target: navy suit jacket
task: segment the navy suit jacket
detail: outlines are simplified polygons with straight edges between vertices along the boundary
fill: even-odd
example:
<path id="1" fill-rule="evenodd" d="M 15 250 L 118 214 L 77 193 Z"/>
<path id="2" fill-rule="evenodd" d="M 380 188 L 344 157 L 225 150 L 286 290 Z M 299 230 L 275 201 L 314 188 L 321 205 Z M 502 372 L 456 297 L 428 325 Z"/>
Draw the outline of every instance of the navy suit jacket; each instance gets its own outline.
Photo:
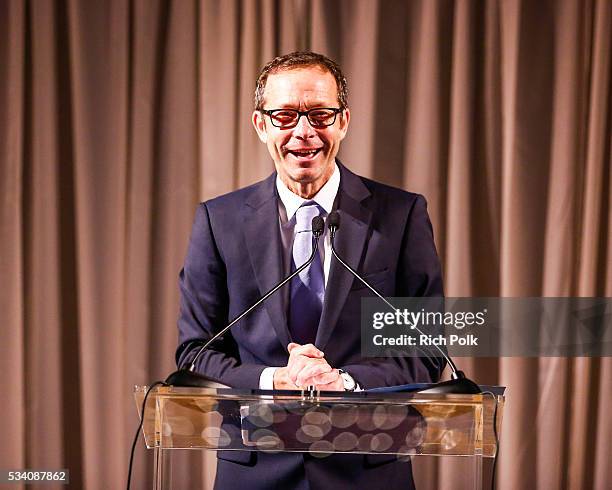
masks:
<path id="1" fill-rule="evenodd" d="M 264 181 L 205 202 L 198 207 L 185 263 L 180 275 L 181 309 L 178 323 L 179 341 L 176 357 L 178 366 L 185 366 L 191 361 L 202 340 L 207 340 L 283 278 L 283 255 L 279 228 L 278 201 L 274 173 Z M 338 162 L 341 175 L 340 186 L 334 205 L 340 216 L 340 227 L 336 237 L 336 247 L 339 255 L 385 296 L 441 296 L 443 292 L 441 271 L 425 200 L 422 196 L 384 185 L 356 175 Z M 220 451 L 216 486 L 223 488 L 327 488 L 331 483 L 337 488 L 379 488 L 382 481 L 387 488 L 411 487 L 409 464 L 386 464 L 396 459 L 380 455 L 368 457 L 337 455 L 313 462 L 310 456 Z M 444 366 L 444 360 L 434 357 L 365 358 L 361 356 L 360 333 L 361 298 L 372 293 L 332 258 L 322 313 L 315 343 L 332 367 L 342 368 L 351 374 L 363 389 L 415 382 L 436 382 Z M 261 372 L 267 366 L 286 366 L 288 358 L 287 345 L 292 341 L 287 322 L 286 294 L 278 292 L 234 327 L 231 332 L 200 356 L 196 370 L 235 388 L 258 388 Z M 256 483 L 259 474 L 263 484 Z"/>

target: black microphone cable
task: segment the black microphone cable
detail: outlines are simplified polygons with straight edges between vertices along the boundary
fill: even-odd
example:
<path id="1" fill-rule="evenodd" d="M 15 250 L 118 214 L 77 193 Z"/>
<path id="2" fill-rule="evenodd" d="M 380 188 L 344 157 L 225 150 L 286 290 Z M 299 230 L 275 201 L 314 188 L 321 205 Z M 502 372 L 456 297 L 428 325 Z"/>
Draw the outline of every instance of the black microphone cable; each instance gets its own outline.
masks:
<path id="1" fill-rule="evenodd" d="M 134 457 L 136 445 L 144 422 L 145 412 L 146 403 L 149 395 L 155 387 L 160 386 L 166 386 L 166 383 L 162 381 L 156 381 L 148 388 L 143 399 L 140 418 L 140 422 L 136 431 L 134 437 L 131 448 L 128 471 L 126 490 L 130 490 L 131 483 L 131 479 L 133 464 Z"/>
<path id="2" fill-rule="evenodd" d="M 496 472 L 496 468 L 498 459 L 498 455 L 500 450 L 499 443 L 499 435 L 497 429 L 498 403 L 498 398 L 492 391 L 486 391 L 481 394 L 486 395 L 490 395 L 495 403 L 492 422 L 495 442 L 495 453 L 493 459 L 491 479 L 491 490 L 495 490 Z"/>

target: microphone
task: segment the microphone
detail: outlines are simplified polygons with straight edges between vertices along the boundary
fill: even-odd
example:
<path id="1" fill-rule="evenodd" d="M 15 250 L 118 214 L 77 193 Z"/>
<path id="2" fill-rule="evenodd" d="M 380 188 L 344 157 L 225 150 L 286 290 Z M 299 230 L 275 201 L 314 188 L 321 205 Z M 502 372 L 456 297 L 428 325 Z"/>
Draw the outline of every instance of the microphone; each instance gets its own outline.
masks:
<path id="1" fill-rule="evenodd" d="M 462 371 L 458 370 L 455 364 L 447 353 L 436 344 L 434 346 L 448 363 L 452 371 L 451 380 L 438 383 L 430 387 L 423 390 L 419 390 L 420 393 L 443 394 L 478 394 L 482 392 L 478 385 L 466 377 Z M 338 255 L 335 246 L 335 237 L 340 225 L 340 214 L 336 211 L 332 211 L 327 218 L 327 223 L 330 234 L 330 241 L 332 254 L 340 264 L 358 279 L 389 307 L 395 312 L 399 311 L 396 307 L 391 304 L 385 297 L 370 284 Z M 414 326 L 419 334 L 424 334 L 418 327 Z"/>
<path id="2" fill-rule="evenodd" d="M 254 303 L 236 317 L 226 326 L 201 346 L 192 360 L 189 367 L 180 369 L 169 375 L 165 382 L 168 385 L 188 387 L 215 388 L 231 388 L 221 383 L 217 379 L 195 372 L 197 360 L 212 343 L 227 332 L 233 326 L 264 302 L 271 296 L 289 282 L 313 262 L 318 252 L 318 240 L 324 230 L 324 220 L 319 216 L 314 216 L 311 223 L 313 236 L 315 238 L 312 252 L 308 260 L 288 276 L 282 280 Z"/>
<path id="3" fill-rule="evenodd" d="M 307 261 L 265 294 L 251 306 L 245 310 L 220 331 L 199 348 L 188 369 L 182 368 L 170 374 L 165 381 L 157 381 L 150 386 L 145 394 L 142 404 L 140 423 L 134 436 L 129 461 L 127 483 L 127 490 L 130 489 L 132 469 L 135 449 L 144 420 L 144 413 L 147 400 L 153 388 L 159 385 L 166 386 L 210 388 L 231 388 L 211 377 L 195 372 L 196 363 L 201 354 L 217 339 L 225 333 L 234 325 L 269 298 L 273 294 L 281 288 L 312 263 L 318 252 L 318 240 L 324 229 L 324 220 L 319 216 L 315 216 L 311 221 L 312 232 L 315 239 L 311 255 Z"/>

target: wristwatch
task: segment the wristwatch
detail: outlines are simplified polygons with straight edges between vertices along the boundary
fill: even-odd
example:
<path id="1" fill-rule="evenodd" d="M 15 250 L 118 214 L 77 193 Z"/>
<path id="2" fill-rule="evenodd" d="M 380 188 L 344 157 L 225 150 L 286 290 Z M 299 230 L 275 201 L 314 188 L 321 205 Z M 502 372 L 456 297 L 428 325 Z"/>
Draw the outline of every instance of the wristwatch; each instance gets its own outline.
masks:
<path id="1" fill-rule="evenodd" d="M 346 391 L 351 392 L 355 391 L 356 387 L 356 383 L 354 379 L 350 374 L 345 371 L 341 369 L 338 369 L 339 373 L 343 381 L 344 389 Z"/>

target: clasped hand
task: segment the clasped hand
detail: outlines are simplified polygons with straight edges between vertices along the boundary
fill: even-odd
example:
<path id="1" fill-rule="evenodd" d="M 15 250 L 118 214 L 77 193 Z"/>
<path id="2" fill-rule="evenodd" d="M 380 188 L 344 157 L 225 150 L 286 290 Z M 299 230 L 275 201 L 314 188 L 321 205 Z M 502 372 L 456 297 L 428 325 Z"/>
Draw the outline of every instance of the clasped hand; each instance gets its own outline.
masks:
<path id="1" fill-rule="evenodd" d="M 312 344 L 301 345 L 296 343 L 292 343 L 288 344 L 289 358 L 287 366 L 277 369 L 274 374 L 274 389 L 301 389 L 309 386 L 313 386 L 322 391 L 342 391 L 344 387 L 342 379 L 339 374 L 338 369 L 332 368 L 325 358 L 324 353 Z"/>

